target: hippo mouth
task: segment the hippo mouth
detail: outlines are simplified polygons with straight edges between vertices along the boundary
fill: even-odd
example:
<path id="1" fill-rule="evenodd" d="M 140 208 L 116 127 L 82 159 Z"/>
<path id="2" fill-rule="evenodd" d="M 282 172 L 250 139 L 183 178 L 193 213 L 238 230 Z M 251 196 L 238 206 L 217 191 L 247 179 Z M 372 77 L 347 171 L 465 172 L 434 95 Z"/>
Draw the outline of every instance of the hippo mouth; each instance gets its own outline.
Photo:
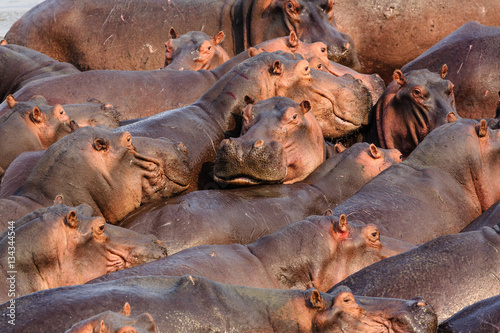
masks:
<path id="1" fill-rule="evenodd" d="M 111 249 L 107 248 L 109 249 L 106 249 L 106 256 L 107 262 L 106 266 L 107 270 L 107 273 L 109 273 L 125 269 L 132 266 L 131 263 L 126 260 L 126 256 L 118 251 Z"/>
<path id="2" fill-rule="evenodd" d="M 347 119 L 344 117 L 340 116 L 335 103 L 330 97 L 323 93 L 319 91 L 315 91 L 315 93 L 316 93 L 325 99 L 328 100 L 331 106 L 331 111 L 332 112 L 327 115 L 327 119 L 331 120 L 339 125 L 340 125 L 345 128 L 350 128 L 353 130 L 355 130 L 361 127 L 362 123 L 353 120 Z"/>
<path id="3" fill-rule="evenodd" d="M 270 185 L 283 183 L 284 180 L 286 176 L 286 174 L 283 178 L 274 180 L 270 179 L 260 179 L 244 175 L 241 175 L 229 178 L 221 178 L 213 174 L 213 178 L 219 185 L 234 186 L 244 186 L 263 185 L 268 184 Z"/>

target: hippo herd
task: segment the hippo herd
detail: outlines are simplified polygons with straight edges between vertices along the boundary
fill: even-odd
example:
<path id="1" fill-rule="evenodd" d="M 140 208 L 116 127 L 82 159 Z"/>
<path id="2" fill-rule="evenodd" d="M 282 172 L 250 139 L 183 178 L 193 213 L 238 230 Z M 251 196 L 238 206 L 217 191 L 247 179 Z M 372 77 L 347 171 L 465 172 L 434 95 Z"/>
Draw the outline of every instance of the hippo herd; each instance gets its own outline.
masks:
<path id="1" fill-rule="evenodd" d="M 326 0 L 101 0 L 45 0 L 14 23 L 0 44 L 0 304 L 0 332 L 133 333 L 188 332 L 383 332 L 392 333 L 499 332 L 500 322 L 500 186 L 495 182 L 500 173 L 500 3 L 478 0 L 467 11 L 459 1 L 410 0 L 405 2 Z"/>

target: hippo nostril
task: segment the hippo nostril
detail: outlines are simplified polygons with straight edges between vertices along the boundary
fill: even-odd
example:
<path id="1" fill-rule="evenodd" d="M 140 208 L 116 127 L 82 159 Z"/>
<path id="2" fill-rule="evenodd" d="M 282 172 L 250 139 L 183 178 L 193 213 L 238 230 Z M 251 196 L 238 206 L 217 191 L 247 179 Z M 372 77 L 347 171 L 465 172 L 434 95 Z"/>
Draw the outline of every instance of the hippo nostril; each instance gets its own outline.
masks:
<path id="1" fill-rule="evenodd" d="M 255 147 L 255 148 L 263 146 L 264 142 L 263 140 L 258 140 L 254 143 L 253 147 Z"/>

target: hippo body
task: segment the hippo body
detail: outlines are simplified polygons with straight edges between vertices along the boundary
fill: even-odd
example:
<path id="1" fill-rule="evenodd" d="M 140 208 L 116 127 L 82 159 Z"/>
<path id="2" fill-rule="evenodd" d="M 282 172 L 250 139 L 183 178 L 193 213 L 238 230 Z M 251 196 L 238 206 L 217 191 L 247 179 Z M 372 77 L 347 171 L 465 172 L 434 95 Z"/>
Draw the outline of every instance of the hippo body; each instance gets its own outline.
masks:
<path id="1" fill-rule="evenodd" d="M 303 0 L 294 2 L 289 4 L 285 1 L 270 2 L 263 0 L 176 0 L 165 3 L 158 0 L 149 0 L 145 2 L 122 3 L 111 0 L 96 2 L 84 0 L 76 2 L 72 0 L 51 0 L 35 7 L 14 24 L 5 36 L 6 42 L 27 46 L 53 57 L 58 60 L 72 63 L 82 70 L 97 69 L 148 70 L 160 68 L 163 63 L 163 53 L 164 35 L 172 26 L 181 31 L 193 31 L 202 30 L 211 36 L 222 30 L 227 35 L 221 45 L 231 57 L 248 48 L 269 39 L 287 35 L 294 30 L 303 42 L 324 41 L 328 46 L 329 58 L 359 70 L 359 64 L 351 38 L 336 29 L 333 19 L 333 1 L 323 2 L 315 0 Z M 86 29 L 85 37 L 81 34 L 83 25 Z"/>
<path id="2" fill-rule="evenodd" d="M 500 50 L 500 20 L 498 20 L 496 26 L 486 26 L 476 22 L 468 22 L 444 38 L 418 57 L 405 65 L 402 69 L 404 72 L 417 69 L 426 68 L 432 71 L 437 71 L 442 64 L 446 63 L 449 69 L 447 78 L 454 84 L 454 91 L 457 111 L 460 116 L 474 119 L 495 117 L 496 110 L 500 88 L 500 64 L 498 57 Z"/>
<path id="3" fill-rule="evenodd" d="M 439 237 L 405 253 L 391 257 L 358 271 L 341 282 L 336 286 L 348 286 L 356 294 L 379 297 L 392 297 L 397 298 L 417 294 L 426 299 L 433 307 L 441 322 L 466 307 L 487 298 L 500 294 L 500 285 L 497 278 L 500 273 L 500 228 L 494 228 L 485 227 L 480 230 Z"/>
<path id="4" fill-rule="evenodd" d="M 227 331 L 232 332 L 272 332 L 278 327 L 285 332 L 301 332 L 314 330 L 318 332 L 341 332 L 341 327 L 361 328 L 374 326 L 380 329 L 397 328 L 399 332 L 418 333 L 434 333 L 437 326 L 435 313 L 425 300 L 418 298 L 410 300 L 385 299 L 353 296 L 347 288 L 342 288 L 335 294 L 324 294 L 315 289 L 301 290 L 270 290 L 226 285 L 195 276 L 173 277 L 155 277 L 130 278 L 93 285 L 85 285 L 57 288 L 16 299 L 16 329 L 26 333 L 45 332 L 49 329 L 55 332 L 62 332 L 75 323 L 103 312 L 120 310 L 125 302 L 129 302 L 132 308 L 139 313 L 147 312 L 153 317 L 159 332 Z M 0 328 L 3 332 L 12 327 L 8 323 L 8 302 L 0 305 L 1 315 Z"/>

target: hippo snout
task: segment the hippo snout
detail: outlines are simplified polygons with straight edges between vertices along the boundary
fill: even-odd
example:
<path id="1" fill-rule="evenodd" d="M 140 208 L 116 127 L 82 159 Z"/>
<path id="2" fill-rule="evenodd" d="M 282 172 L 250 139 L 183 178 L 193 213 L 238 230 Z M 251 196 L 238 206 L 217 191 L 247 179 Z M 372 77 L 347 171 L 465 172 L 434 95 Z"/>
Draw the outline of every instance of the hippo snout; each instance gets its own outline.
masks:
<path id="1" fill-rule="evenodd" d="M 399 312 L 392 321 L 394 332 L 409 332 L 428 333 L 435 332 L 438 323 L 437 316 L 433 308 L 426 300 L 421 297 L 415 297 L 406 302 L 406 308 Z"/>
<path id="2" fill-rule="evenodd" d="M 328 45 L 327 50 L 327 54 L 328 58 L 332 61 L 351 68 L 356 71 L 360 71 L 361 65 L 357 56 L 354 46 L 353 41 L 346 40 L 341 43 L 334 45 Z"/>

